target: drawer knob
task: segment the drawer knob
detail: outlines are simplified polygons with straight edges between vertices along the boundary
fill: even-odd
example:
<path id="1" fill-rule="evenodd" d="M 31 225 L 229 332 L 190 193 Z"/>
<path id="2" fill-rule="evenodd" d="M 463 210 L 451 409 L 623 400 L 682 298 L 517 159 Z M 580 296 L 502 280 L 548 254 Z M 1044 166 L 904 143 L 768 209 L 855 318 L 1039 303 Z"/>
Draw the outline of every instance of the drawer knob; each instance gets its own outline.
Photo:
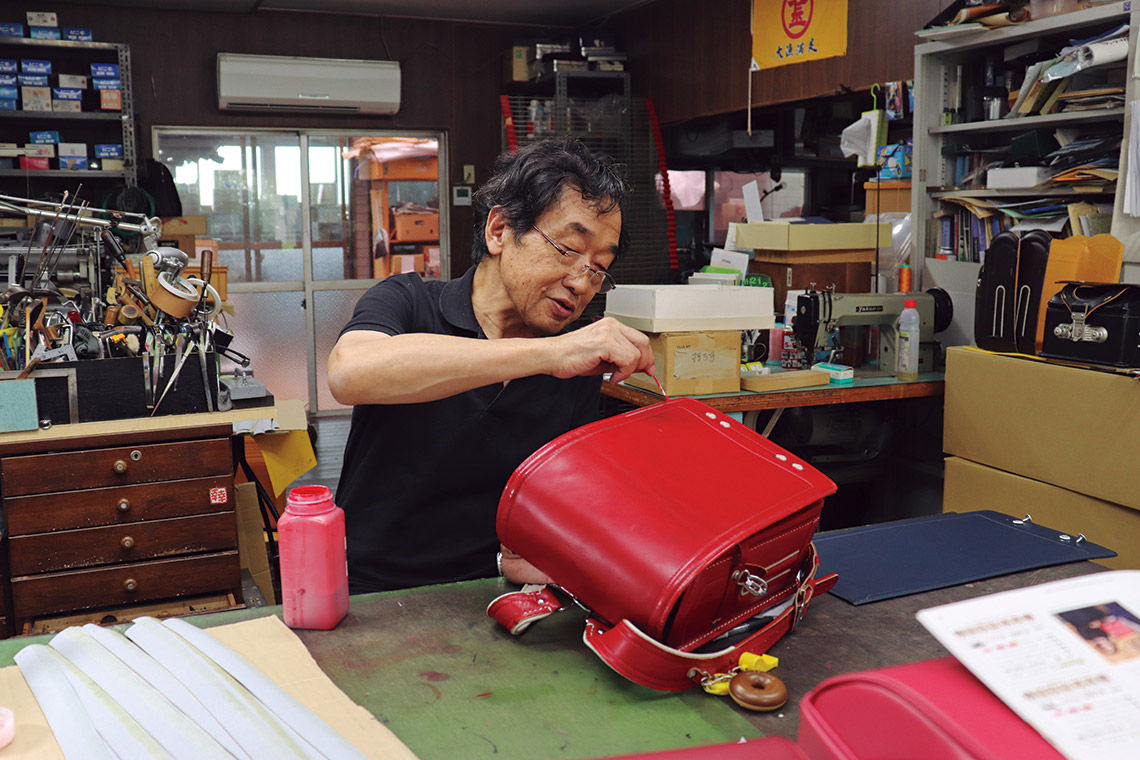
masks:
<path id="1" fill-rule="evenodd" d="M 127 468 L 127 463 L 123 460 L 119 459 L 114 462 L 113 467 L 114 472 L 120 474 L 125 472 Z"/>
<path id="2" fill-rule="evenodd" d="M 124 550 L 130 550 L 135 546 L 135 542 L 132 536 L 126 536 L 120 541 L 121 545 Z"/>
<path id="3" fill-rule="evenodd" d="M 138 586 L 138 582 L 132 578 L 128 578 L 123 584 L 124 589 L 128 592 L 132 592 L 136 590 Z"/>
<path id="4" fill-rule="evenodd" d="M 128 499 L 123 498 L 118 501 L 117 508 L 119 512 L 126 512 L 130 510 L 130 503 Z"/>

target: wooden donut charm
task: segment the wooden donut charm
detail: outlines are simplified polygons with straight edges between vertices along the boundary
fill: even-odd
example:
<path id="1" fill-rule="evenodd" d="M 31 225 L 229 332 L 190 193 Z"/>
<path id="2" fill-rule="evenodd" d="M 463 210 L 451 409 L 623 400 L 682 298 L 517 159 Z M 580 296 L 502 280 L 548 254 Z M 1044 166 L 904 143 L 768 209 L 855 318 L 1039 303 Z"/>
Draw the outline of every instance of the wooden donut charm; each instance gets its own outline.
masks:
<path id="1" fill-rule="evenodd" d="M 741 671 L 730 680 L 729 693 L 734 702 L 746 709 L 754 711 L 770 711 L 778 709 L 786 703 L 788 696 L 787 688 L 780 678 L 769 673 L 758 671 Z"/>

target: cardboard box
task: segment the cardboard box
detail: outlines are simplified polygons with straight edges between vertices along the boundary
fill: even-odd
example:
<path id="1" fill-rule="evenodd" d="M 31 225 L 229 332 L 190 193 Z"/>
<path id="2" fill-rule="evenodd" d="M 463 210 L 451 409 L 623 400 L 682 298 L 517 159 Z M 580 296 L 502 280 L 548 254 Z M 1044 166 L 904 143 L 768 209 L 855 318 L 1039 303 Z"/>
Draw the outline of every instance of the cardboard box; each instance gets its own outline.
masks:
<path id="1" fill-rule="evenodd" d="M 29 11 L 25 13 L 28 26 L 49 27 L 58 27 L 58 18 L 56 12 Z"/>
<path id="2" fill-rule="evenodd" d="M 808 369 L 794 370 L 773 371 L 768 374 L 749 376 L 741 379 L 741 389 L 753 392 L 761 392 L 796 389 L 800 388 L 830 385 L 830 379 L 827 374 Z"/>
<path id="3" fill-rule="evenodd" d="M 708 285 L 622 285 L 606 295 L 605 315 L 644 332 L 663 333 L 720 330 L 770 329 L 775 323 L 773 308 L 773 290 L 769 288 Z"/>
<path id="4" fill-rule="evenodd" d="M 953 347 L 947 350 L 943 450 L 952 455 L 1110 502 L 1140 509 L 1140 469 L 1135 461 L 1140 448 L 1140 397 L 1136 380 L 1123 375 L 1052 364 L 1030 358 L 993 354 L 967 347 Z"/>
<path id="5" fill-rule="evenodd" d="M 668 396 L 699 395 L 740 392 L 740 374 L 741 330 L 725 330 L 721 331 L 665 333 L 649 334 L 649 338 L 655 361 L 656 375 Z M 629 385 L 655 391 L 660 391 L 653 377 L 638 372 L 625 381 Z"/>
<path id="6" fill-rule="evenodd" d="M 1033 522 L 1076 537 L 1083 534 L 1088 540 L 1116 551 L 1118 557 L 1096 561 L 1112 569 L 1140 569 L 1140 511 L 956 457 L 945 459 L 943 512 L 965 512 L 983 509 L 990 509 L 1020 518 L 1029 513 Z"/>
<path id="7" fill-rule="evenodd" d="M 535 59 L 535 52 L 533 46 L 525 45 L 516 45 L 509 49 L 505 57 L 505 68 L 504 79 L 508 82 L 527 82 L 530 77 L 530 65 Z"/>
<path id="8" fill-rule="evenodd" d="M 805 290 L 813 285 L 819 291 L 834 285 L 838 293 L 870 293 L 873 270 L 873 263 L 866 259 L 873 258 L 874 251 L 831 252 L 806 252 L 810 258 L 819 255 L 842 260 L 831 262 L 795 262 L 780 261 L 780 256 L 772 252 L 757 252 L 757 259 L 749 263 L 749 274 L 764 274 L 772 280 L 774 292 L 774 302 L 783 306 L 789 290 Z M 842 261 L 845 255 L 851 260 Z"/>
<path id="9" fill-rule="evenodd" d="M 118 64 L 104 63 L 90 63 L 90 70 L 92 78 L 119 78 L 120 72 Z"/>
<path id="10" fill-rule="evenodd" d="M 392 233 L 392 241 L 413 242 L 427 242 L 439 240 L 439 214 L 401 213 L 393 213 L 394 221 Z"/>
<path id="11" fill-rule="evenodd" d="M 892 229 L 890 224 L 845 223 L 841 224 L 794 224 L 786 222 L 761 222 L 736 225 L 736 243 L 738 249 L 755 249 L 769 251 L 838 251 L 864 249 L 886 248 L 891 247 Z"/>
<path id="12" fill-rule="evenodd" d="M 429 156 L 398 159 L 385 162 L 372 161 L 368 162 L 369 178 L 376 180 L 399 181 L 438 181 L 438 158 Z"/>
<path id="13" fill-rule="evenodd" d="M 121 110 L 121 90 L 109 90 L 99 90 L 99 101 L 101 110 Z"/>
<path id="14" fill-rule="evenodd" d="M 21 59 L 20 64 L 20 72 L 27 74 L 33 74 L 50 75 L 52 72 L 52 64 L 50 60 L 32 59 Z"/>
<path id="15" fill-rule="evenodd" d="M 865 213 L 869 215 L 894 212 L 903 213 L 909 213 L 911 209 L 911 195 L 912 185 L 910 180 L 899 180 L 889 181 L 882 180 L 864 182 L 863 187 L 865 191 Z"/>
<path id="16" fill-rule="evenodd" d="M 203 235 L 208 234 L 207 225 L 207 216 L 182 216 L 161 219 L 163 236 L 186 236 Z M 118 148 L 118 154 L 100 149 L 109 147 L 96 145 L 95 156 L 100 157 L 122 157 L 122 145 L 114 146 Z"/>
<path id="17" fill-rule="evenodd" d="M 64 100 L 52 99 L 52 111 L 63 113 L 78 113 L 82 112 L 82 105 L 80 101 L 74 100 Z"/>
<path id="18" fill-rule="evenodd" d="M 413 272 L 424 275 L 426 267 L 425 254 L 416 254 L 394 254 L 374 259 L 374 269 L 373 276 L 378 279 L 382 279 L 392 275 Z"/>
<path id="19" fill-rule="evenodd" d="M 82 75 L 59 74 L 57 77 L 57 83 L 59 87 L 86 89 L 87 85 L 87 77 Z"/>
<path id="20" fill-rule="evenodd" d="M 69 41 L 91 42 L 94 41 L 93 33 L 93 29 L 72 27 L 63 27 L 62 32 L 62 38 Z"/>

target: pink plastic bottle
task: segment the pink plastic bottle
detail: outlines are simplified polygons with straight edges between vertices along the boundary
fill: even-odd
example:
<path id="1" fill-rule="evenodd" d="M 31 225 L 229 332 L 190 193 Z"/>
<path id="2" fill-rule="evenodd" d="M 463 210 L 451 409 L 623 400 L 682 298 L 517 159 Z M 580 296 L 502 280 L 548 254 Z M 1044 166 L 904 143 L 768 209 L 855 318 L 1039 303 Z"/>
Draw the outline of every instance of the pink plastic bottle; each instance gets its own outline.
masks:
<path id="1" fill-rule="evenodd" d="M 284 623 L 293 628 L 329 630 L 335 627 L 347 612 L 349 604 L 345 536 L 345 520 L 343 511 L 334 504 L 330 488 L 323 486 L 301 486 L 289 490 L 286 509 L 278 522 L 280 569 Z"/>

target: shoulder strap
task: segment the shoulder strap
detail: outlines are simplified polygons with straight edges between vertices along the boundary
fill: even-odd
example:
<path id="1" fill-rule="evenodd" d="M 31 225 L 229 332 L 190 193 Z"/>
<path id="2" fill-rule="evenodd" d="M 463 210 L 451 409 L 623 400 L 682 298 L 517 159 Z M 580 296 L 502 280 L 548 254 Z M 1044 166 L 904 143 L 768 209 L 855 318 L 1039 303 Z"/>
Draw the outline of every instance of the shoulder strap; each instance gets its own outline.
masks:
<path id="1" fill-rule="evenodd" d="M 794 601 L 769 623 L 735 645 L 713 653 L 690 653 L 667 646 L 651 638 L 626 619 L 612 627 L 592 616 L 587 618 L 583 639 L 586 645 L 618 673 L 639 684 L 662 691 L 681 691 L 700 684 L 702 680 L 718 673 L 726 673 L 737 667 L 741 653 L 763 654 L 785 635 L 793 630 L 816 593 L 826 593 L 839 578 L 835 572 L 816 580 L 815 575 L 819 563 L 813 544 L 810 550 L 809 571 L 796 591 Z M 486 613 L 514 635 L 520 634 L 535 622 L 565 607 L 549 587 L 534 585 L 499 596 L 489 604 Z"/>
<path id="2" fill-rule="evenodd" d="M 611 628 L 593 618 L 587 619 L 584 642 L 614 670 L 634 682 L 662 691 L 680 691 L 690 688 L 719 673 L 729 673 L 738 666 L 740 655 L 745 652 L 760 654 L 767 652 L 781 637 L 793 630 L 815 593 L 825 593 L 839 578 L 834 573 L 818 580 L 810 579 L 803 584 L 797 593 L 795 602 L 774 620 L 739 643 L 718 652 L 703 654 L 689 653 L 668 647 L 649 637 L 626 619 Z"/>

